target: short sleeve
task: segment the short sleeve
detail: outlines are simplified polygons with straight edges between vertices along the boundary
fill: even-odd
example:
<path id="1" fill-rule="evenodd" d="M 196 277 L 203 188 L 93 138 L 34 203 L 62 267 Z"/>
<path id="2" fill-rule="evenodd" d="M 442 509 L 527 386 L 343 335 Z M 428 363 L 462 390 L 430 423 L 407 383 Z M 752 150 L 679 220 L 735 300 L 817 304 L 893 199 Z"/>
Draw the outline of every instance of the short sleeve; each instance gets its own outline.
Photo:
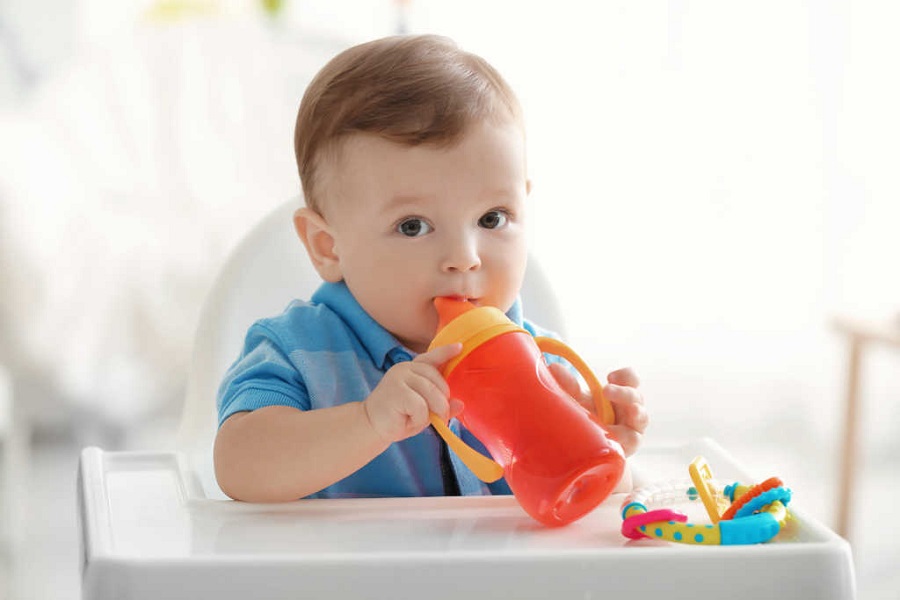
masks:
<path id="1" fill-rule="evenodd" d="M 234 413 L 254 410 L 268 406 L 281 405 L 307 410 L 311 407 L 306 385 L 300 373 L 285 351 L 276 334 L 263 324 L 257 322 L 249 330 L 240 356 L 227 372 L 219 388 L 217 402 L 219 426 Z"/>

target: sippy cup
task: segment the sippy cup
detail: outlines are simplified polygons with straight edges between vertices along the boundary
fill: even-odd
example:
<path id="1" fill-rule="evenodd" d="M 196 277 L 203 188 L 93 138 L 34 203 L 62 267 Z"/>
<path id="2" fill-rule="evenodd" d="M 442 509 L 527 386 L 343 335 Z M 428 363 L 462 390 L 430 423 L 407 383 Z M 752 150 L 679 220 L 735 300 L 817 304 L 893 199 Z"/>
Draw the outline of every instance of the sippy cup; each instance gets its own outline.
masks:
<path id="1" fill-rule="evenodd" d="M 466 405 L 459 419 L 487 448 L 493 461 L 470 448 L 435 415 L 431 415 L 431 423 L 463 462 L 483 481 L 490 482 L 505 477 L 518 502 L 528 514 L 547 526 L 565 525 L 589 513 L 612 492 L 623 474 L 626 459 L 619 443 L 609 437 L 603 425 L 615 421 L 612 408 L 602 395 L 601 385 L 582 359 L 565 344 L 550 338 L 535 338 L 511 321 L 496 307 L 476 307 L 468 302 L 447 298 L 435 298 L 441 324 L 430 348 L 457 342 L 464 344 L 462 351 L 443 366 L 442 371 L 453 396 Z M 568 360 L 586 380 L 597 407 L 598 419 L 563 390 L 550 372 L 543 358 L 542 352 L 558 355 Z"/>

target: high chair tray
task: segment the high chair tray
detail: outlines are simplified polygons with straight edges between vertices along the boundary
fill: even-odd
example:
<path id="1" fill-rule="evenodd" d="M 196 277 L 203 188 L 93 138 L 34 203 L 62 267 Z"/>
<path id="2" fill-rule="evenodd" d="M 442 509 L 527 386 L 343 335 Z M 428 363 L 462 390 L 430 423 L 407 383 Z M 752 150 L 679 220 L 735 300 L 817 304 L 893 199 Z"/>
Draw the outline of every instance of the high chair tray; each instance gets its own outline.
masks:
<path id="1" fill-rule="evenodd" d="M 524 513 L 512 497 L 472 497 L 309 500 L 270 505 L 208 499 L 175 453 L 125 453 L 86 448 L 80 458 L 78 489 L 83 565 L 83 599 L 160 599 L 397 598 L 644 598 L 854 598 L 855 586 L 850 546 L 840 537 L 802 513 L 803 497 L 796 497 L 791 505 L 795 519 L 772 541 L 762 545 L 701 547 L 648 540 L 633 542 L 620 535 L 622 494 L 614 494 L 584 519 L 560 529 L 544 529 Z M 705 439 L 678 446 L 642 449 L 632 462 L 635 484 L 687 480 L 687 465 L 696 455 L 704 455 L 718 480 L 754 482 L 716 442 Z M 690 503 L 688 513 L 692 521 L 706 522 L 700 503 Z"/>

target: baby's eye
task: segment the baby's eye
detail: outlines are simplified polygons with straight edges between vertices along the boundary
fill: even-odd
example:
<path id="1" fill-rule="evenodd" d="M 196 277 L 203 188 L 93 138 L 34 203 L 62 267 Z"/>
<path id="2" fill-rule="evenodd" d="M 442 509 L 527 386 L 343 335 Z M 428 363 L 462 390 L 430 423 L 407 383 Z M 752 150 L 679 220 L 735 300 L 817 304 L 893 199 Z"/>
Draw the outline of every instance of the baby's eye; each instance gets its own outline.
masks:
<path id="1" fill-rule="evenodd" d="M 434 229 L 425 221 L 423 219 L 414 217 L 406 219 L 399 223 L 396 228 L 396 231 L 401 234 L 408 237 L 420 237 L 430 232 Z"/>
<path id="2" fill-rule="evenodd" d="M 484 214 L 478 221 L 479 226 L 488 229 L 495 229 L 503 227 L 507 224 L 509 217 L 505 210 L 493 210 Z"/>

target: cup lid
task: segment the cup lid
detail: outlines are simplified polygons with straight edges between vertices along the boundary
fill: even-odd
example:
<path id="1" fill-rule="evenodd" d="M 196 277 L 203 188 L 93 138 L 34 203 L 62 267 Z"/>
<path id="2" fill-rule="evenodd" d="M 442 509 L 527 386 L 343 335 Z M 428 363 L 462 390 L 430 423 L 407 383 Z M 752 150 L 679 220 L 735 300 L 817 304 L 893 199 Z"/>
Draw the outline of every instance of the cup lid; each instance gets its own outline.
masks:
<path id="1" fill-rule="evenodd" d="M 428 349 L 459 342 L 463 344 L 462 352 L 443 365 L 442 372 L 445 378 L 461 360 L 477 347 L 496 336 L 509 332 L 526 331 L 514 323 L 499 309 L 489 306 L 478 307 L 467 301 L 443 297 L 439 297 L 433 300 L 439 315 L 439 328 Z"/>

